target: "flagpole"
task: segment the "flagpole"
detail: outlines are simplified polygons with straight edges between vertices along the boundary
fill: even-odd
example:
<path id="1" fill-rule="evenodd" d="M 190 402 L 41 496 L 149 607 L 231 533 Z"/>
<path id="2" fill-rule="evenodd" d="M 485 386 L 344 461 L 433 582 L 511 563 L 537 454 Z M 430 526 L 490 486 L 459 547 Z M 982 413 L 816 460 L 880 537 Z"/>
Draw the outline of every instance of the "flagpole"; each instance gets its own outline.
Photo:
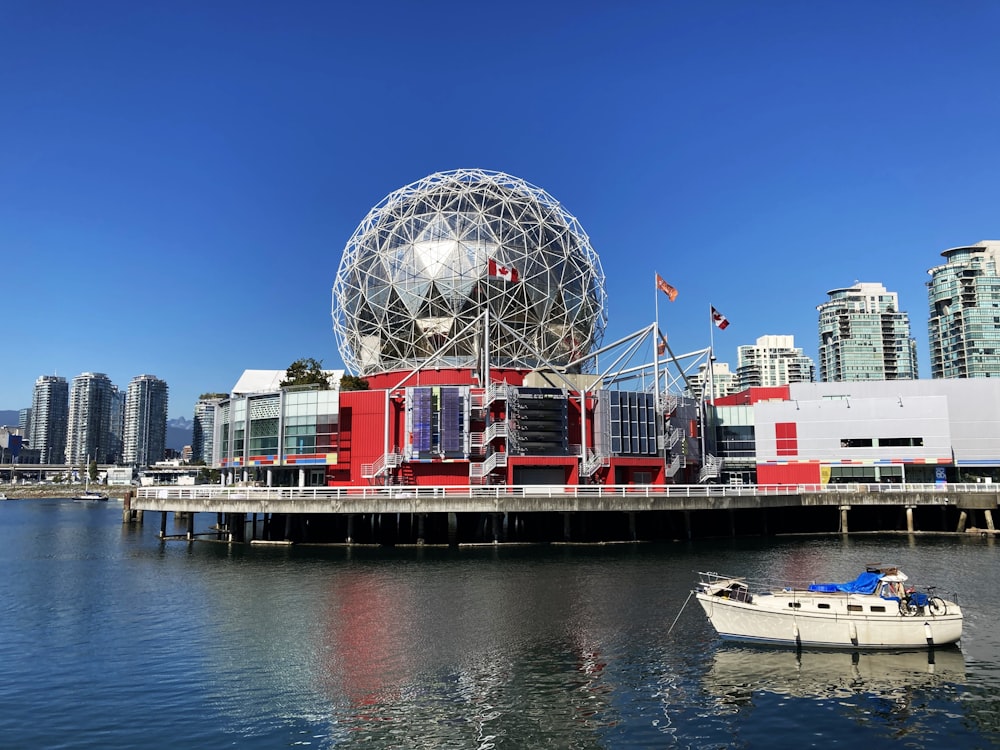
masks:
<path id="1" fill-rule="evenodd" d="M 490 289 L 491 285 L 489 277 L 486 281 L 487 286 L 483 349 L 484 353 L 484 364 L 483 368 L 484 376 L 484 380 L 483 387 L 488 391 L 490 382 L 490 354 L 489 350 L 490 340 Z"/>
<path id="2" fill-rule="evenodd" d="M 714 308 L 710 303 L 710 337 L 709 360 L 709 387 L 710 403 L 714 405 L 714 363 L 715 359 L 714 354 L 714 330 L 715 326 L 714 313 Z"/>
<path id="3" fill-rule="evenodd" d="M 653 369 L 654 379 L 654 393 L 657 412 L 659 409 L 659 370 L 658 366 L 660 354 L 659 353 L 659 344 L 657 337 L 659 330 L 658 302 L 660 290 L 656 283 L 656 279 L 654 276 L 654 329 L 652 333 L 652 349 L 654 356 L 654 365 Z"/>

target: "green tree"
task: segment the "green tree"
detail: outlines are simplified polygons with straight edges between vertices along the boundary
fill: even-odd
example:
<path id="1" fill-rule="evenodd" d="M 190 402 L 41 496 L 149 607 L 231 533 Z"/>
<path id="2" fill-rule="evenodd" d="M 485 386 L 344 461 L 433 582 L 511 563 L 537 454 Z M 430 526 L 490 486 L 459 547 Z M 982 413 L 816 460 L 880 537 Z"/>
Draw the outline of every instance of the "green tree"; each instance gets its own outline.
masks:
<path id="1" fill-rule="evenodd" d="M 351 375 L 345 374 L 340 381 L 340 391 L 348 391 L 369 390 L 369 383 L 366 379 Z"/>
<path id="2" fill-rule="evenodd" d="M 299 386 L 308 386 L 313 385 L 318 386 L 320 390 L 328 390 L 331 386 L 327 375 L 322 370 L 322 361 L 318 361 L 312 358 L 304 358 L 295 361 L 286 369 L 286 378 L 280 382 L 280 387 Z"/>
<path id="3" fill-rule="evenodd" d="M 89 478 L 91 482 L 96 481 L 98 476 L 98 465 L 96 459 L 92 459 L 90 463 L 88 468 Z"/>

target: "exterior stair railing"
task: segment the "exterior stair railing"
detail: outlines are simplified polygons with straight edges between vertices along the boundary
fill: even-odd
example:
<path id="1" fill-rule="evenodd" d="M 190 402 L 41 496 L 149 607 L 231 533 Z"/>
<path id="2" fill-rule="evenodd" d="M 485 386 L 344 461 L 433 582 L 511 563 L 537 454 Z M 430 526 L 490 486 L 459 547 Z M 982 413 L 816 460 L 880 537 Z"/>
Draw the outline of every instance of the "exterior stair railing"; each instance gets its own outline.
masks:
<path id="1" fill-rule="evenodd" d="M 368 479 L 377 477 L 387 472 L 391 469 L 397 468 L 402 462 L 402 454 L 397 452 L 390 452 L 379 457 L 373 464 L 362 464 L 362 477 Z"/>
<path id="2" fill-rule="evenodd" d="M 495 470 L 507 467 L 507 453 L 503 451 L 496 451 L 489 455 L 482 463 L 470 462 L 470 483 L 482 483 L 482 479 L 490 474 Z"/>
<path id="3" fill-rule="evenodd" d="M 723 463 L 722 459 L 711 454 L 705 454 L 702 466 L 699 473 L 699 483 L 704 483 L 714 479 L 718 479 L 721 474 Z"/>
<path id="4" fill-rule="evenodd" d="M 582 461 L 580 472 L 582 476 L 590 477 L 599 469 L 610 465 L 610 458 L 604 455 L 593 453 Z"/>

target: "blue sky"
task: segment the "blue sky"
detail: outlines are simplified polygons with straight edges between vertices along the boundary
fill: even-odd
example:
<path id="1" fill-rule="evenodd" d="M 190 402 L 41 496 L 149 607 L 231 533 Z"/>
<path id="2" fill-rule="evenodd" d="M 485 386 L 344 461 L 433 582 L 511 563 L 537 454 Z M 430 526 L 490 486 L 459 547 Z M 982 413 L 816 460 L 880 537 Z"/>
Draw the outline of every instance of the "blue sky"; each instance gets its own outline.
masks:
<path id="1" fill-rule="evenodd" d="M 828 290 L 863 281 L 883 282 L 909 313 L 923 377 L 928 377 L 926 275 L 946 248 L 1000 237 L 1000 61 L 992 44 L 1000 28 L 1000 4 L 993 2 L 503 2 L 109 2 L 8 2 L 0 6 L 0 264 L 6 324 L 0 335 L 0 409 L 28 407 L 37 376 L 105 372 L 123 389 L 136 374 L 152 373 L 170 384 L 170 417 L 190 416 L 199 393 L 229 390 L 246 368 L 282 369 L 303 356 L 341 367 L 331 327 L 331 289 L 344 245 L 369 208 L 394 190 L 435 172 L 470 166 L 506 172 L 545 189 L 581 221 L 603 263 L 609 300 L 607 342 L 653 321 L 656 270 L 681 292 L 675 303 L 659 300 L 660 322 L 677 354 L 708 346 L 711 303 L 730 319 L 731 327 L 714 335 L 717 358 L 736 367 L 736 347 L 767 334 L 791 334 L 810 357 L 816 355 L 817 311 Z"/>

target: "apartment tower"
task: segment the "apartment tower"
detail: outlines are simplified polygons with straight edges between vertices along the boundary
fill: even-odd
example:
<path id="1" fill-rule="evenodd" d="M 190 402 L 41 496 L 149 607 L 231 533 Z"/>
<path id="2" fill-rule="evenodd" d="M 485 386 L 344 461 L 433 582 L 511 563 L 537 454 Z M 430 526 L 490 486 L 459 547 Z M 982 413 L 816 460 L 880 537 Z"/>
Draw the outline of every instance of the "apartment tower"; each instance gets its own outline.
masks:
<path id="1" fill-rule="evenodd" d="M 86 372 L 74 378 L 70 387 L 66 457 L 67 463 L 81 465 L 91 460 L 101 464 L 111 463 L 113 459 L 110 448 L 111 434 L 111 418 L 115 388 L 106 374 Z"/>
<path id="2" fill-rule="evenodd" d="M 737 389 L 742 391 L 752 387 L 772 387 L 785 385 L 795 382 L 813 382 L 815 375 L 815 365 L 812 359 L 804 355 L 802 349 L 794 347 L 794 337 L 790 335 L 767 335 L 758 338 L 755 345 L 738 346 Z"/>
<path id="3" fill-rule="evenodd" d="M 931 373 L 931 378 L 969 378 L 1000 377 L 1000 276 L 998 272 L 997 256 L 1000 251 L 1000 241 L 982 241 L 975 245 L 948 249 L 941 253 L 947 262 L 928 270 L 931 279 L 928 283 L 929 319 L 928 323 Z"/>
<path id="4" fill-rule="evenodd" d="M 68 422 L 68 383 L 64 377 L 47 375 L 38 377 L 34 386 L 30 430 L 28 443 L 30 448 L 39 452 L 39 459 L 42 464 L 64 464 L 65 460 Z"/>
<path id="5" fill-rule="evenodd" d="M 828 291 L 829 300 L 817 307 L 819 314 L 819 374 L 821 382 L 917 379 L 916 345 L 910 334 L 909 315 L 899 310 L 898 295 L 894 292 L 888 292 L 881 283 L 858 282 L 854 286 Z"/>
<path id="6" fill-rule="evenodd" d="M 146 467 L 164 459 L 165 454 L 168 405 L 168 387 L 166 382 L 152 375 L 145 374 L 132 378 L 126 391 L 123 438 L 123 464 L 135 467 Z"/>

